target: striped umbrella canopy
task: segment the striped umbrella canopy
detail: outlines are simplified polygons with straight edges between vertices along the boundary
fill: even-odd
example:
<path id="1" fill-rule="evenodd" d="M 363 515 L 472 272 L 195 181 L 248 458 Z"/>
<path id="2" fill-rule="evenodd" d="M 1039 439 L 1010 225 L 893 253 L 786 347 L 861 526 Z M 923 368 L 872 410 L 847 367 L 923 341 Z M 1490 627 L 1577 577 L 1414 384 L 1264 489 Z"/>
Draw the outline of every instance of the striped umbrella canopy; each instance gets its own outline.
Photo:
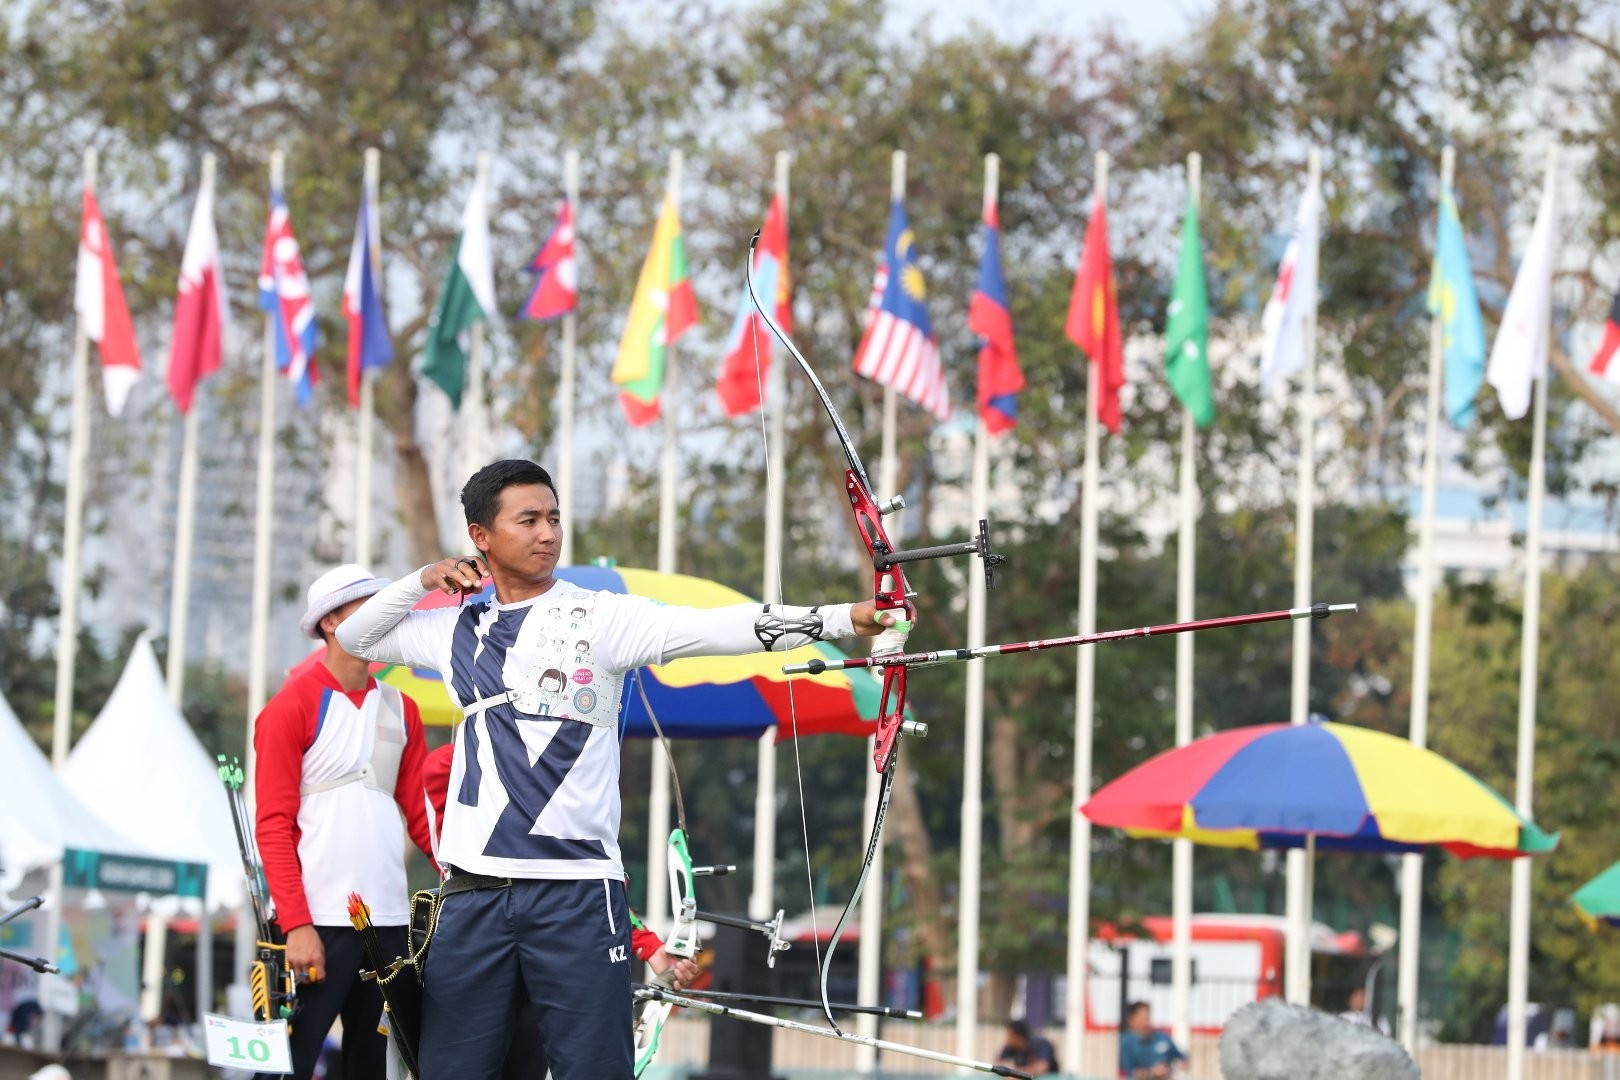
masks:
<path id="1" fill-rule="evenodd" d="M 1305 725 L 1269 724 L 1226 730 L 1156 756 L 1100 789 L 1081 810 L 1094 824 L 1125 829 L 1137 835 L 1187 838 L 1205 844 L 1239 847 L 1298 847 L 1311 837 L 1317 848 L 1402 853 L 1436 845 L 1458 856 L 1505 858 L 1553 851 L 1559 836 L 1544 832 L 1478 779 L 1437 754 L 1392 735 L 1350 725 L 1314 721 Z"/>
<path id="2" fill-rule="evenodd" d="M 689 658 L 643 669 L 642 685 L 661 725 L 671 738 L 757 737 L 774 724 L 781 738 L 832 733 L 869 736 L 874 732 L 882 686 L 871 670 L 859 669 L 790 677 L 782 674 L 782 666 L 818 657 L 834 661 L 846 655 L 830 644 L 818 643 L 785 653 L 759 653 L 742 656 Z M 706 608 L 758 602 L 737 591 L 707 579 L 618 566 L 558 567 L 555 576 L 584 588 L 645 597 L 665 604 Z M 372 664 L 373 677 L 396 687 L 417 701 L 425 725 L 451 725 L 461 720 L 437 672 L 402 664 Z M 627 680 L 623 697 L 622 716 L 627 737 L 651 737 L 654 733 L 634 680 Z M 435 590 L 416 605 L 423 610 L 457 605 L 457 599 Z M 297 673 L 318 662 L 324 651 L 318 650 L 288 673 Z M 493 584 L 486 579 L 483 590 L 465 602 L 493 598 Z"/>
<path id="3" fill-rule="evenodd" d="M 1578 914 L 1589 927 L 1596 929 L 1601 925 L 1620 929 L 1620 863 L 1616 863 L 1588 882 L 1574 893 L 1572 900 Z"/>

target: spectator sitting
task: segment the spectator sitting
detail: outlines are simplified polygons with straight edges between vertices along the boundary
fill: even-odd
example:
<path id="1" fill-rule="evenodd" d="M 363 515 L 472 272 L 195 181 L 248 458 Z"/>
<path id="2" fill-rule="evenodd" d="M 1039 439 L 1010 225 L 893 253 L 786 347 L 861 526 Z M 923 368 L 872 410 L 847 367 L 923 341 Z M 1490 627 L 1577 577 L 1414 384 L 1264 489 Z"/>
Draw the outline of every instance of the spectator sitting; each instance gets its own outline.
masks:
<path id="1" fill-rule="evenodd" d="M 1186 1056 L 1173 1042 L 1168 1035 L 1153 1030 L 1149 1004 L 1138 1000 L 1127 1007 L 1125 1028 L 1121 1033 L 1119 1046 L 1120 1060 L 1120 1075 L 1131 1080 L 1152 1080 L 1169 1077 L 1185 1068 Z"/>
<path id="2" fill-rule="evenodd" d="M 997 1059 L 997 1065 L 1009 1065 L 1034 1076 L 1054 1074 L 1060 1071 L 1051 1042 L 1043 1037 L 1032 1034 L 1026 1022 L 1021 1020 L 1011 1020 L 1006 1026 L 1007 1040 Z"/>

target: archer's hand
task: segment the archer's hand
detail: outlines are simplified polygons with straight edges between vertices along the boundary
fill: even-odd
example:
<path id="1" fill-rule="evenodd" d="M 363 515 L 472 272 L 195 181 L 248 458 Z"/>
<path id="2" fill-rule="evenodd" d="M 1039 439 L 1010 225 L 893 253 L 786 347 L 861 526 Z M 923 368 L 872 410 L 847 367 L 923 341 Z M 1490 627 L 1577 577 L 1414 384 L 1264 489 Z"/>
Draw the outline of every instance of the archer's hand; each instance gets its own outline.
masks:
<path id="1" fill-rule="evenodd" d="M 861 637 L 876 637 L 900 619 L 905 614 L 895 609 L 878 609 L 874 601 L 868 600 L 853 605 L 851 611 L 852 622 L 856 634 Z"/>
<path id="2" fill-rule="evenodd" d="M 325 966 L 323 945 L 320 937 L 313 925 L 305 925 L 293 929 L 287 935 L 286 962 L 296 981 L 318 982 L 322 979 Z"/>
<path id="3" fill-rule="evenodd" d="M 655 973 L 661 975 L 673 968 L 674 988 L 678 990 L 689 985 L 697 979 L 702 970 L 692 959 L 671 957 L 661 945 L 648 959 L 647 963 Z"/>
<path id="4" fill-rule="evenodd" d="M 490 573 L 482 557 L 472 556 L 450 556 L 423 569 L 420 576 L 421 585 L 430 590 L 440 590 L 451 596 L 465 595 L 478 592 L 481 587 L 482 579 Z"/>

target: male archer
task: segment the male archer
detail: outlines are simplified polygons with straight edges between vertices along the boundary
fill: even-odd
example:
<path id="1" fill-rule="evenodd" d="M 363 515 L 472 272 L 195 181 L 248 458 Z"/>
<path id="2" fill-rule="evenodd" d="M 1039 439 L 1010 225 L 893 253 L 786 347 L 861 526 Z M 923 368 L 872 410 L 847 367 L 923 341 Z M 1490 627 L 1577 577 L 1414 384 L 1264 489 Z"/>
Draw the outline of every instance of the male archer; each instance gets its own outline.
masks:
<path id="1" fill-rule="evenodd" d="M 343 650 L 333 633 L 367 598 L 389 583 L 359 565 L 347 564 L 324 573 L 310 586 L 300 630 L 326 644 L 320 661 L 287 681 L 261 712 L 255 723 L 256 836 L 279 926 L 286 938 L 286 961 L 301 985 L 290 1044 L 295 1078 L 309 1080 L 334 1020 L 343 1019 L 343 1074 L 346 1080 L 383 1080 L 386 1040 L 377 1030 L 383 1003 L 376 983 L 358 978 L 365 964 L 360 938 L 347 914 L 347 895 L 354 890 L 367 897 L 379 938 L 395 955 L 405 952 L 408 899 L 405 859 L 406 835 L 431 857 L 419 772 L 427 747 L 417 705 L 393 687 L 375 682 L 365 661 Z"/>
<path id="2" fill-rule="evenodd" d="M 548 472 L 528 460 L 505 460 L 488 465 L 470 477 L 461 495 L 469 535 L 481 557 L 448 557 L 395 582 L 371 598 L 339 628 L 339 641 L 355 655 L 438 670 L 466 719 L 457 735 L 439 852 L 449 871 L 424 980 L 420 1080 L 497 1080 L 520 1005 L 527 999 L 538 1009 L 540 1035 L 556 1080 L 628 1080 L 632 1075 L 630 928 L 618 843 L 620 739 L 619 716 L 625 676 L 641 666 L 694 656 L 780 651 L 849 635 L 876 636 L 895 619 L 872 602 L 809 608 L 752 604 L 705 610 L 658 605 L 650 600 L 582 588 L 554 577 L 561 532 L 556 491 Z M 495 599 L 425 612 L 412 609 L 433 588 L 464 597 L 477 591 L 486 572 L 494 579 Z"/>

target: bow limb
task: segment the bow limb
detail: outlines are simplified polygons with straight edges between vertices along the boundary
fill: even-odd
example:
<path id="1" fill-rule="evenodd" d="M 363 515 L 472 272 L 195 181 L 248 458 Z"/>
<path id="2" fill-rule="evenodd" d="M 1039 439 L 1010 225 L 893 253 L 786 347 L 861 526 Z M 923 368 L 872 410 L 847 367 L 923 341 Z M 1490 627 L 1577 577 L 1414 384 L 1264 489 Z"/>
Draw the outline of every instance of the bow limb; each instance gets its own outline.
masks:
<path id="1" fill-rule="evenodd" d="M 677 825 L 668 838 L 667 866 L 671 899 L 672 926 L 665 940 L 665 953 L 673 957 L 691 959 L 697 952 L 696 909 L 694 876 L 686 838 L 687 825 L 682 788 L 671 745 L 658 719 L 645 689 L 642 672 L 639 667 L 633 674 L 638 694 L 664 752 L 670 771 L 677 812 Z M 634 1076 L 640 1077 L 656 1055 L 662 1030 L 673 1008 L 670 1003 L 641 998 L 633 1012 Z M 673 966 L 657 976 L 660 985 L 673 988 L 674 978 Z M 647 882 L 649 890 L 657 885 L 653 882 Z"/>

